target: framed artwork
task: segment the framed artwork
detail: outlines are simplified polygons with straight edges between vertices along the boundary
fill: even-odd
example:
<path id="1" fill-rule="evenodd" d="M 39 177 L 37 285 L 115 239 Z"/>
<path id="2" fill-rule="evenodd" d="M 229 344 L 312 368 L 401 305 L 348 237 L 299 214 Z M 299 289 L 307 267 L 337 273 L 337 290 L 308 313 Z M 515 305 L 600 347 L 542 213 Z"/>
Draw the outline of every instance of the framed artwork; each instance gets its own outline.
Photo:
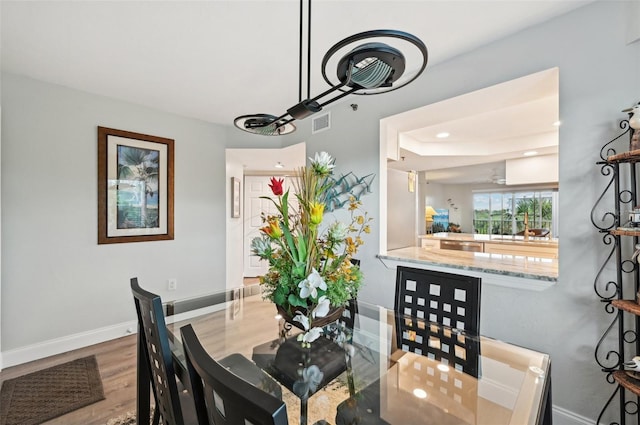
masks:
<path id="1" fill-rule="evenodd" d="M 449 224 L 449 209 L 440 209 L 436 208 L 435 210 L 437 214 L 433 216 L 433 222 L 432 229 L 433 233 L 444 232 L 448 230 Z"/>
<path id="2" fill-rule="evenodd" d="M 174 140 L 165 138 L 102 127 L 98 127 L 98 244 L 136 242 L 174 239 Z"/>
<path id="3" fill-rule="evenodd" d="M 235 177 L 231 177 L 231 203 L 232 207 L 231 212 L 231 218 L 240 218 L 240 198 L 241 194 L 240 179 Z"/>

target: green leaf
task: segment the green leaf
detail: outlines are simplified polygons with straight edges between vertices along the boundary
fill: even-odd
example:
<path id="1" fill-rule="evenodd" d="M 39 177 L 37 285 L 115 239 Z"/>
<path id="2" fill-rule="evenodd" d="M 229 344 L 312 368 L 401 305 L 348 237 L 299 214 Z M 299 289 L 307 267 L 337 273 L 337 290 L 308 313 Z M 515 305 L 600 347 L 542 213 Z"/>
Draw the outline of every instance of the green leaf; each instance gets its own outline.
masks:
<path id="1" fill-rule="evenodd" d="M 283 231 L 284 236 L 292 256 L 294 263 L 298 263 L 299 261 L 299 254 L 294 242 L 293 237 L 288 227 L 285 222 L 285 224 L 282 229 Z"/>
<path id="2" fill-rule="evenodd" d="M 273 299 L 274 303 L 278 305 L 282 305 L 285 303 L 286 299 L 286 295 L 284 291 L 283 291 L 281 287 L 279 287 L 273 294 Z"/>
<path id="3" fill-rule="evenodd" d="M 295 294 L 289 294 L 288 301 L 291 306 L 307 307 L 307 305 L 306 300 L 302 299 L 298 296 Z"/>
<path id="4" fill-rule="evenodd" d="M 298 250 L 299 258 L 298 258 L 300 262 L 306 262 L 307 258 L 307 249 L 305 241 L 302 235 L 298 235 L 297 239 L 298 241 Z"/>
<path id="5" fill-rule="evenodd" d="M 287 190 L 282 197 L 281 205 L 281 209 L 280 211 L 283 216 L 283 220 L 287 228 L 289 227 L 288 216 L 288 202 L 289 190 Z"/>
<path id="6" fill-rule="evenodd" d="M 306 270 L 306 263 L 304 262 L 296 262 L 294 266 L 292 268 L 292 275 L 297 278 L 300 279 L 306 278 L 305 274 Z"/>

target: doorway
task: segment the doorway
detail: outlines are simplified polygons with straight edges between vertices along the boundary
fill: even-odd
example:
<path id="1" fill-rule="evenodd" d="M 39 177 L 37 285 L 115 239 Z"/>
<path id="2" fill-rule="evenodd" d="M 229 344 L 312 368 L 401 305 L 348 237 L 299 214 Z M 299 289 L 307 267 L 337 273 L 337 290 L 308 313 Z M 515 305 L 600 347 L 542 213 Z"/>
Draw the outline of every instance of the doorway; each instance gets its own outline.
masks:
<path id="1" fill-rule="evenodd" d="M 304 142 L 282 148 L 252 149 L 225 149 L 227 182 L 234 178 L 241 181 L 242 204 L 240 218 L 231 214 L 231 185 L 227 185 L 228 189 L 226 204 L 227 211 L 226 236 L 226 273 L 225 282 L 228 289 L 242 286 L 244 277 L 258 276 L 261 272 L 258 266 L 259 260 L 250 254 L 250 245 L 252 238 L 259 235 L 259 229 L 262 225 L 260 215 L 262 207 L 260 202 L 250 200 L 260 196 L 255 193 L 260 192 L 267 196 L 272 196 L 271 191 L 268 187 L 269 179 L 274 176 L 284 177 L 293 174 L 297 168 L 304 166 L 306 162 L 306 144 Z M 248 177 L 263 179 L 256 189 L 253 179 L 244 180 Z M 245 226 L 247 230 L 245 235 Z"/>

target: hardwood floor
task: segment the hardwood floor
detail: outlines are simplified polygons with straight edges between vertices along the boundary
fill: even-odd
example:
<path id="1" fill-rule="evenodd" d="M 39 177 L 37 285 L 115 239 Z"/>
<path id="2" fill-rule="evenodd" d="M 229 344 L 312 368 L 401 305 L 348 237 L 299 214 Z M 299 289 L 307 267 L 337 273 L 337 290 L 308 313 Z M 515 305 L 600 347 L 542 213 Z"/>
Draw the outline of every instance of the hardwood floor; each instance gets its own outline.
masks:
<path id="1" fill-rule="evenodd" d="M 106 399 L 49 421 L 44 425 L 105 425 L 109 419 L 124 415 L 128 412 L 136 412 L 136 334 L 124 337 L 5 369 L 0 372 L 0 382 L 72 360 L 94 354 L 97 359 Z M 275 309 L 272 303 L 265 301 L 259 296 L 244 298 L 240 311 L 236 313 L 234 305 L 230 304 L 225 310 L 191 319 L 187 321 L 193 325 L 201 340 L 212 356 L 222 356 L 229 352 L 238 352 L 251 359 L 255 339 L 242 336 L 248 333 L 265 335 L 266 340 L 278 334 L 278 322 L 263 319 L 274 315 Z M 245 318 L 236 322 L 227 320 L 232 314 L 240 314 Z M 293 397 L 292 415 L 296 416 L 295 409 L 299 403 L 297 399 Z M 167 326 L 177 329 L 187 322 L 178 322 Z M 245 326 L 249 322 L 253 326 Z"/>
<path id="2" fill-rule="evenodd" d="M 135 411 L 136 397 L 136 334 L 102 343 L 5 369 L 0 372 L 0 382 L 72 360 L 94 354 L 96 355 L 105 394 L 105 399 L 44 423 L 48 425 L 103 425 L 107 423 L 108 419 L 122 415 L 129 411 Z"/>

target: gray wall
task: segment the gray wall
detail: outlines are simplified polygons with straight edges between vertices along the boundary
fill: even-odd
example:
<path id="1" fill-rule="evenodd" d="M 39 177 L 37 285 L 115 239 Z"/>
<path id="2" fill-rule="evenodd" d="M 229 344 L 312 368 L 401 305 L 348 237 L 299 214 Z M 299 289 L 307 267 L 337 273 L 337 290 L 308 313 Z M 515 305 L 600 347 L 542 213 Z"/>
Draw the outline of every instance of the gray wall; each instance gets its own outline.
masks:
<path id="1" fill-rule="evenodd" d="M 225 273 L 224 241 L 225 205 L 224 130 L 217 126 L 47 84 L 8 74 L 2 74 L 2 261 L 7 266 L 2 268 L 2 350 L 6 351 L 111 325 L 136 318 L 128 284 L 130 277 L 138 276 L 143 287 L 169 298 L 201 293 L 224 287 Z M 97 125 L 175 139 L 175 241 L 97 245 Z M 166 279 L 177 278 L 178 291 L 167 293 Z"/>
<path id="2" fill-rule="evenodd" d="M 418 192 L 417 181 L 415 192 L 409 192 L 408 187 L 408 173 L 404 171 L 394 170 L 388 170 L 387 191 L 388 196 L 387 201 L 387 249 L 394 249 L 416 245 L 417 241 L 416 217 L 417 211 L 416 201 Z"/>
<path id="3" fill-rule="evenodd" d="M 606 182 L 596 167 L 600 146 L 617 134 L 617 122 L 624 115 L 619 111 L 640 100 L 640 43 L 625 44 L 628 2 L 597 2 L 566 15 L 428 69 L 422 77 L 407 88 L 378 97 L 354 97 L 332 107 L 332 130 L 310 136 L 309 120 L 298 123 L 299 132 L 281 139 L 262 138 L 220 127 L 9 75 L 2 75 L 2 350 L 9 350 L 126 321 L 135 317 L 127 281 L 136 274 L 148 288 L 166 297 L 180 297 L 224 287 L 225 248 L 224 233 L 226 191 L 224 147 L 265 147 L 306 141 L 308 154 L 325 149 L 337 157 L 337 172 L 353 171 L 357 175 L 385 172 L 379 151 L 379 119 L 384 117 L 556 66 L 560 68 L 560 186 L 562 191 L 560 221 L 564 229 L 560 251 L 560 278 L 556 287 L 540 292 L 484 286 L 482 297 L 482 333 L 552 354 L 554 404 L 594 420 L 612 390 L 593 360 L 593 349 L 609 320 L 593 292 L 593 279 L 606 253 L 599 236 L 589 221 L 589 211 Z M 96 246 L 96 129 L 97 124 L 176 139 L 176 241 L 104 246 Z M 391 307 L 396 274 L 375 259 L 380 241 L 374 224 L 374 232 L 367 236 L 359 256 L 367 279 L 362 298 Z M 380 176 L 362 202 L 374 218 L 379 218 Z M 166 293 L 166 278 L 178 278 L 178 292 Z M 352 111 L 348 103 L 359 103 L 358 111 Z"/>

